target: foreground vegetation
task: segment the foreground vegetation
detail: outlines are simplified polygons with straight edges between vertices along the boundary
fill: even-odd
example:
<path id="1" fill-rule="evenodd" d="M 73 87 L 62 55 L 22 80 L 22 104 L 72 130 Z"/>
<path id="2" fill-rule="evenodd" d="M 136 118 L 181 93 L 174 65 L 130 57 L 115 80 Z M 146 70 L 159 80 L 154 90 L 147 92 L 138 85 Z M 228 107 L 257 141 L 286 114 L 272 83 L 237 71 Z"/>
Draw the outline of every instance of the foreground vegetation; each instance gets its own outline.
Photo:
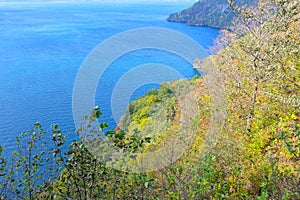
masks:
<path id="1" fill-rule="evenodd" d="M 8 162 L 1 154 L 4 149 L 0 148 L 0 198 L 33 199 L 300 199 L 300 138 L 299 81 L 300 77 L 299 46 L 299 5 L 298 1 L 276 0 L 261 0 L 257 9 L 238 8 L 231 0 L 229 5 L 237 15 L 234 32 L 223 31 L 212 51 L 216 53 L 203 61 L 197 60 L 194 66 L 210 68 L 216 67 L 221 73 L 226 96 L 219 98 L 225 98 L 227 116 L 221 131 L 214 133 L 214 140 L 206 132 L 210 128 L 215 104 L 212 100 L 212 92 L 218 89 L 208 85 L 209 77 L 183 80 L 162 84 L 159 90 L 153 90 L 130 104 L 116 131 L 108 131 L 105 138 L 97 139 L 109 141 L 117 148 L 128 153 L 124 159 L 126 163 L 109 159 L 101 160 L 91 151 L 86 137 L 67 145 L 65 136 L 57 125 L 52 125 L 52 145 L 45 142 L 46 133 L 38 122 L 29 133 L 23 133 L 17 140 L 19 150 L 12 155 L 12 159 Z M 164 167 L 139 173 L 131 173 L 127 168 L 132 160 L 140 160 L 142 155 L 153 152 L 175 141 L 176 135 L 181 131 L 184 124 L 188 124 L 189 130 L 194 136 L 193 141 L 188 148 L 183 151 L 179 159 L 174 159 L 172 155 L 165 157 L 170 165 Z M 97 120 L 102 114 L 97 106 L 88 117 L 83 118 L 83 126 L 76 131 L 81 136 L 97 135 L 107 127 L 107 123 L 97 124 Z M 188 120 L 187 116 L 192 116 L 192 120 Z"/>

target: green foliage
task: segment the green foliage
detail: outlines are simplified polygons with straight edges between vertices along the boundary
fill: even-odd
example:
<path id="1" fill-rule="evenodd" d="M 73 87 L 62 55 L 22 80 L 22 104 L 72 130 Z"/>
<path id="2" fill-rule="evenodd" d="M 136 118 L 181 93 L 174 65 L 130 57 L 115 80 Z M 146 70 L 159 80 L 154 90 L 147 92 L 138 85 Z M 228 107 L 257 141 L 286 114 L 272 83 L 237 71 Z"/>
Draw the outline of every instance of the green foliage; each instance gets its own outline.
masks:
<path id="1" fill-rule="evenodd" d="M 217 28 L 229 28 L 232 24 L 231 22 L 234 17 L 234 14 L 230 8 L 227 0 L 217 0 L 213 1 L 205 0 L 199 0 L 192 6 L 180 12 L 172 14 L 168 17 L 168 21 L 177 22 L 183 22 L 189 25 L 198 26 L 207 26 Z M 253 6 L 257 0 L 241 0 L 236 2 L 240 5 L 249 5 Z"/>
<path id="2" fill-rule="evenodd" d="M 222 41 L 218 44 L 229 44 L 216 49 L 222 49 L 215 56 L 211 56 L 206 64 L 218 66 L 223 75 L 223 81 L 226 89 L 228 114 L 225 127 L 220 138 L 216 142 L 216 147 L 211 147 L 210 152 L 214 160 L 210 174 L 215 174 L 217 181 L 214 185 L 213 198 L 240 199 L 248 198 L 259 199 L 297 199 L 300 190 L 299 185 L 299 138 L 296 130 L 299 125 L 299 70 L 298 66 L 299 60 L 299 47 L 294 46 L 299 43 L 299 36 L 297 16 L 299 12 L 296 1 L 267 1 L 260 1 L 257 8 L 251 9 L 232 6 L 238 16 L 236 20 L 235 35 L 227 34 L 223 39 L 231 42 Z"/>
<path id="3" fill-rule="evenodd" d="M 6 166 L 7 168 L 7 163 L 6 159 L 2 156 L 3 148 L 4 147 L 0 146 L 0 199 L 4 199 L 6 190 L 7 182 L 7 173 Z"/>
<path id="4" fill-rule="evenodd" d="M 1 197 L 6 198 L 8 195 L 13 196 L 16 198 L 28 199 L 32 199 L 35 192 L 41 191 L 44 184 L 48 181 L 45 175 L 51 169 L 46 167 L 41 172 L 41 168 L 48 165 L 49 161 L 48 156 L 45 151 L 47 142 L 41 140 L 46 133 L 38 122 L 36 122 L 32 130 L 28 133 L 24 132 L 18 137 L 16 137 L 16 142 L 18 147 L 17 151 L 13 152 L 12 156 L 12 160 L 10 162 L 10 166 L 8 166 L 6 160 L 1 157 L 1 166 L 0 171 L 6 173 L 2 175 L 0 191 L 1 191 Z"/>

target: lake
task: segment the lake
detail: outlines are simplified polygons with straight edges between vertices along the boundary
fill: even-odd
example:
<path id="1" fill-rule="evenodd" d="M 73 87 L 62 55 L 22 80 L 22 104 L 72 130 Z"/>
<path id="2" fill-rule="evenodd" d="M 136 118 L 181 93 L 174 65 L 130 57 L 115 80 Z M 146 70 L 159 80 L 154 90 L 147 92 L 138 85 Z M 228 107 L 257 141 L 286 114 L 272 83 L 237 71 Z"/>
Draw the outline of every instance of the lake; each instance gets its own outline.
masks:
<path id="1" fill-rule="evenodd" d="M 0 3 L 0 10 L 0 137 L 1 145 L 10 151 L 16 148 L 15 137 L 24 131 L 29 131 L 35 122 L 39 121 L 46 130 L 54 123 L 59 124 L 64 132 L 73 133 L 75 128 L 72 113 L 72 95 L 75 78 L 80 66 L 91 51 L 100 43 L 114 35 L 127 30 L 146 27 L 153 27 L 166 28 L 181 32 L 192 38 L 205 48 L 211 46 L 219 30 L 206 27 L 191 27 L 184 24 L 167 22 L 166 19 L 170 13 L 173 13 L 192 5 L 188 3 L 180 3 L 162 2 L 160 3 L 34 3 Z M 121 57 L 111 64 L 101 78 L 104 84 L 97 86 L 95 103 L 100 106 L 103 113 L 101 120 L 110 123 L 110 128 L 114 128 L 117 122 L 113 119 L 110 103 L 113 88 L 122 75 L 136 66 L 148 63 L 156 63 L 171 66 L 188 78 L 194 77 L 197 73 L 187 61 L 172 53 L 153 49 L 145 49 L 138 51 L 133 51 Z M 132 96 L 131 100 L 140 96 L 150 89 L 159 85 L 148 84 L 137 89 Z"/>

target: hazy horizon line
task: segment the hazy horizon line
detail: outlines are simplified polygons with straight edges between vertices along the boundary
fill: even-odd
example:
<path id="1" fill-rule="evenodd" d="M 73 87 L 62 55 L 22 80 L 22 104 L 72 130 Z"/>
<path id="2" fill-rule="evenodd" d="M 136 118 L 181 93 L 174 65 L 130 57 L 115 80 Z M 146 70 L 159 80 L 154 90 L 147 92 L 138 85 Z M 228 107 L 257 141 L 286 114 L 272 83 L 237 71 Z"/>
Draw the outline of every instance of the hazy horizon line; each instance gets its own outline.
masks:
<path id="1" fill-rule="evenodd" d="M 89 3 L 96 2 L 126 2 L 162 2 L 160 1 L 167 2 L 195 2 L 198 0 L 0 0 L 0 3 L 74 3 L 79 2 L 77 3 L 86 2 L 91 2 Z"/>

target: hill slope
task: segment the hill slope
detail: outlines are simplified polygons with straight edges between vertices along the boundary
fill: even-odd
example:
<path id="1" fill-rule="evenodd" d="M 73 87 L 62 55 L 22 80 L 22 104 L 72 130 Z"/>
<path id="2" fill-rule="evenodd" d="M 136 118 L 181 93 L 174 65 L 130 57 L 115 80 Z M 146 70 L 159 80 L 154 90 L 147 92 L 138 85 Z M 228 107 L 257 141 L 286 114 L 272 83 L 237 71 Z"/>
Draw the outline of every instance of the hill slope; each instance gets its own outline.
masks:
<path id="1" fill-rule="evenodd" d="M 187 23 L 188 25 L 199 26 L 207 26 L 215 28 L 228 28 L 231 24 L 231 20 L 233 19 L 234 15 L 230 8 L 227 0 L 217 0 L 213 1 L 207 0 L 200 0 L 192 6 L 180 12 L 176 13 L 170 15 L 167 20 L 173 22 L 178 22 Z M 240 5 L 249 5 L 256 0 L 242 0 L 237 2 Z"/>
<path id="2" fill-rule="evenodd" d="M 0 145 L 0 199 L 11 199 L 8 192 L 14 193 L 18 199 L 230 199 L 285 199 L 298 200 L 300 192 L 300 53 L 300 36 L 299 27 L 300 11 L 298 1 L 275 0 L 281 3 L 270 7 L 271 0 L 264 0 L 257 10 L 264 12 L 249 18 L 250 9 L 240 13 L 243 17 L 235 32 L 222 31 L 223 35 L 216 42 L 219 52 L 203 60 L 196 60 L 194 66 L 198 69 L 210 69 L 206 76 L 189 80 L 181 80 L 162 84 L 159 90 L 151 90 L 146 95 L 131 102 L 116 131 L 110 130 L 103 138 L 102 131 L 108 126 L 106 123 L 98 124 L 97 118 L 101 116 L 100 108 L 96 106 L 89 117 L 83 117 L 83 125 L 77 130 L 82 139 L 69 144 L 57 125 L 53 125 L 51 139 L 55 146 L 53 150 L 43 151 L 40 139 L 49 135 L 36 122 L 30 134 L 24 133 L 16 139 L 20 150 L 15 153 L 12 167 L 1 155 L 3 149 Z M 212 129 L 216 124 L 214 114 L 219 112 L 214 96 L 220 86 L 213 80 L 220 80 L 226 93 L 218 96 L 225 101 L 226 118 L 220 130 Z M 48 180 L 49 176 L 41 167 L 49 165 L 49 160 L 54 162 L 53 169 L 53 179 Z M 131 173 L 133 169 L 140 169 L 145 173 Z M 178 149 L 182 154 L 177 158 Z M 168 163 L 164 167 L 160 168 L 159 165 Z M 33 155 L 33 149 L 39 153 Z M 44 179 L 43 186 L 39 183 Z"/>

